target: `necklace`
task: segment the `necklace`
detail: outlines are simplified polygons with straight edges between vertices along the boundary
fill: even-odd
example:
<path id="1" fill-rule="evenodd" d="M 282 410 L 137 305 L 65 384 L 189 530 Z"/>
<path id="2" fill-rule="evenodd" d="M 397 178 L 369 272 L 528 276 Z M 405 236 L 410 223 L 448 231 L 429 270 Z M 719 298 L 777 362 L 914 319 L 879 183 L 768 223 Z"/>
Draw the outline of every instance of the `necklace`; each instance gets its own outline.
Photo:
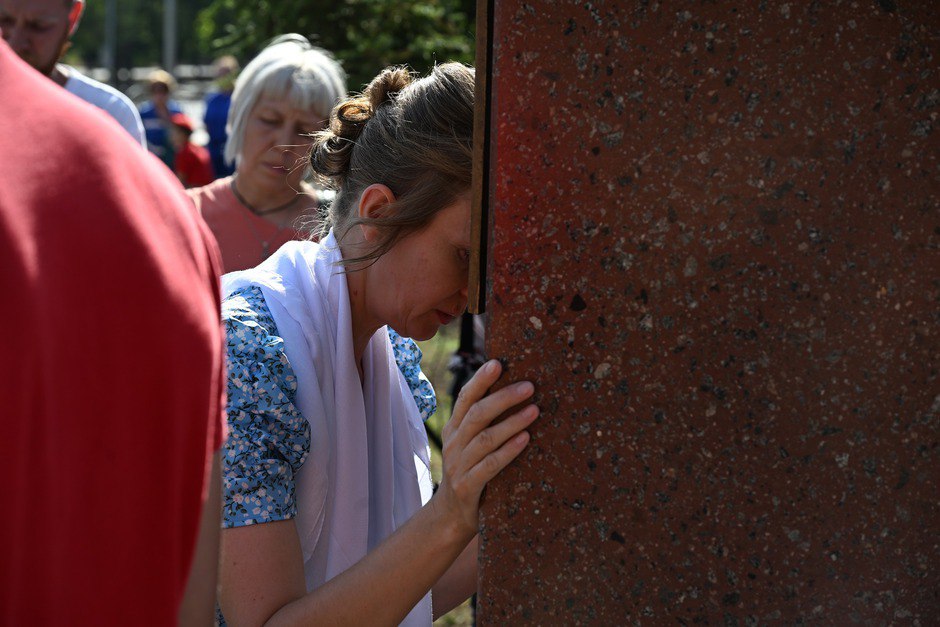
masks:
<path id="1" fill-rule="evenodd" d="M 239 193 L 235 185 L 235 177 L 233 177 L 229 185 L 232 192 L 238 202 L 256 216 L 261 217 L 282 211 L 295 203 L 298 199 L 306 194 L 299 193 L 287 203 L 267 210 L 259 211 L 244 199 Z M 275 239 L 290 225 L 278 226 L 276 231 L 271 238 L 264 238 L 248 215 L 241 213 L 248 226 L 261 248 L 260 261 L 264 261 L 269 255 L 271 251 L 269 250 L 270 244 L 269 239 Z"/>
<path id="2" fill-rule="evenodd" d="M 269 241 L 261 236 L 254 224 L 251 223 L 251 219 L 246 216 L 244 216 L 247 221 L 248 219 L 248 225 L 252 232 L 255 238 L 261 246 L 261 250 L 260 261 L 264 261 L 269 255 Z M 280 229 L 274 234 L 274 238 L 280 233 L 281 229 Z"/>
<path id="3" fill-rule="evenodd" d="M 300 195 L 296 194 L 287 202 L 272 208 L 263 210 L 258 209 L 247 201 L 238 191 L 235 182 L 236 178 L 234 176 L 230 183 L 230 188 L 238 202 L 254 214 L 258 216 L 264 216 L 280 212 L 288 208 L 295 203 L 296 203 Z"/>

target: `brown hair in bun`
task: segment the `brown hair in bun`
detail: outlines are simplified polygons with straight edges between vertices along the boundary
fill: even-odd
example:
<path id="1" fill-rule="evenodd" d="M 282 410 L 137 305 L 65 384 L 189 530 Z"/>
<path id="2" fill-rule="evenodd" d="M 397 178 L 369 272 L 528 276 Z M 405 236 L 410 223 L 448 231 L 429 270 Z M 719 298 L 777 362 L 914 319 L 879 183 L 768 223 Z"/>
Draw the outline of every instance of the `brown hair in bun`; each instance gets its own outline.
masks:
<path id="1" fill-rule="evenodd" d="M 445 63 L 435 67 L 427 77 L 415 81 L 407 69 L 399 67 L 386 68 L 357 96 L 349 98 L 337 105 L 331 113 L 329 127 L 318 134 L 310 152 L 310 164 L 315 174 L 338 193 L 323 224 L 323 236 L 332 226 L 339 240 L 353 226 L 367 223 L 378 227 L 383 235 L 374 250 L 360 258 L 344 260 L 346 264 L 377 259 L 404 236 L 423 227 L 438 211 L 450 205 L 470 187 L 471 171 L 474 80 L 473 69 L 459 63 Z M 397 197 L 388 216 L 374 219 L 358 217 L 356 207 L 362 191 L 374 182 L 388 186 Z"/>

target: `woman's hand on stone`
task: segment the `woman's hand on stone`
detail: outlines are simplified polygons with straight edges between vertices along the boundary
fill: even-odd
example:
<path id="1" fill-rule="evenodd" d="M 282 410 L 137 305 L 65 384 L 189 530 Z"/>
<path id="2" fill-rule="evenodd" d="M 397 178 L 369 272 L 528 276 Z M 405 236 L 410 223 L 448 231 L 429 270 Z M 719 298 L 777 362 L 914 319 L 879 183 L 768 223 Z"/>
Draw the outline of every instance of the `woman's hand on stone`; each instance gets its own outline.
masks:
<path id="1" fill-rule="evenodd" d="M 539 414 L 538 408 L 532 403 L 518 409 L 504 420 L 494 424 L 494 420 L 508 410 L 526 401 L 535 393 L 533 384 L 527 381 L 517 382 L 487 396 L 487 391 L 499 378 L 503 368 L 497 360 L 489 360 L 463 387 L 458 397 L 452 417 L 443 430 L 443 478 L 435 499 L 449 514 L 454 516 L 463 533 L 473 534 L 477 531 L 480 496 L 486 484 L 519 455 L 529 441 L 529 434 L 525 430 Z"/>

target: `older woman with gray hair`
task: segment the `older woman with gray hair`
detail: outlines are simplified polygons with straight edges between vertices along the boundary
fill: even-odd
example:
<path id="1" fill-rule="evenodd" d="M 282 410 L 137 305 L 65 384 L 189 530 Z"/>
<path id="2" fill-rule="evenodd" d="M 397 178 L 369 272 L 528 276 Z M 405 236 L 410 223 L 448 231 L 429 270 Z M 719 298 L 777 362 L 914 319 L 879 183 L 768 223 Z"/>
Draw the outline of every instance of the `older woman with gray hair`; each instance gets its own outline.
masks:
<path id="1" fill-rule="evenodd" d="M 216 237 L 222 253 L 224 272 L 253 268 L 287 241 L 306 238 L 309 233 L 301 228 L 317 216 L 319 208 L 328 200 L 325 192 L 314 187 L 306 180 L 305 158 L 315 133 L 324 128 L 332 108 L 345 94 L 345 75 L 338 63 L 327 51 L 314 47 L 301 35 L 289 34 L 278 37 L 247 65 L 236 82 L 227 124 L 229 136 L 225 151 L 226 160 L 235 162 L 235 174 L 187 192 Z"/>

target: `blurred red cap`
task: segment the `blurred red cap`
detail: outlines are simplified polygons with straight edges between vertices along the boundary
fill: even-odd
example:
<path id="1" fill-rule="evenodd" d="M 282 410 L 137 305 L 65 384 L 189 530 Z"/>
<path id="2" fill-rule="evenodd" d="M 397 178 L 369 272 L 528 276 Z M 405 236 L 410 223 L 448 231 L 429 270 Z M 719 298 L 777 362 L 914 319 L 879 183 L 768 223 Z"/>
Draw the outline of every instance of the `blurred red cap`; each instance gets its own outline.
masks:
<path id="1" fill-rule="evenodd" d="M 189 117 L 183 113 L 175 113 L 170 118 L 171 123 L 191 133 L 194 131 L 194 127 Z"/>

